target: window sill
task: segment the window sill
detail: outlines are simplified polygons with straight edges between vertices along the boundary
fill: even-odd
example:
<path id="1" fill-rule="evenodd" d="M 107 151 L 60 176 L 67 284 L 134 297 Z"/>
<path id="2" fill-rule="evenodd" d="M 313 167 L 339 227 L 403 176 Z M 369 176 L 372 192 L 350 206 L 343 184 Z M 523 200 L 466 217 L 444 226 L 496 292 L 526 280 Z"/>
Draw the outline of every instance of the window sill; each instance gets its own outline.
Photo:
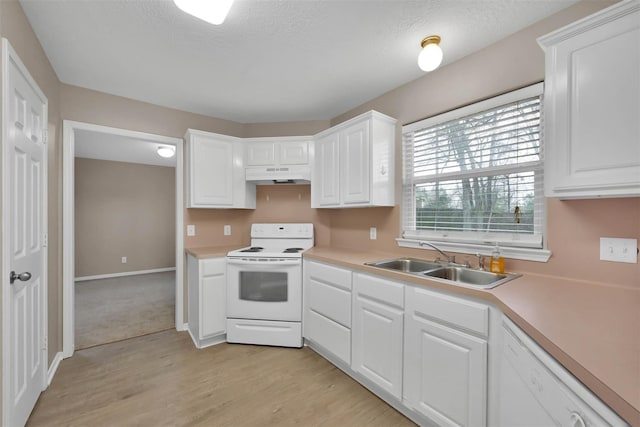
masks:
<path id="1" fill-rule="evenodd" d="M 509 259 L 514 259 L 539 262 L 547 262 L 551 255 L 551 251 L 544 249 L 539 249 L 515 247 L 501 246 L 500 250 L 503 257 Z M 434 244 L 442 251 L 475 255 L 480 254 L 486 256 L 490 256 L 494 248 L 493 245 L 476 244 L 427 240 Z M 433 248 L 426 246 L 420 246 L 420 242 L 425 240 L 420 240 L 397 238 L 396 241 L 398 246 L 402 247 L 418 249 L 433 250 Z"/>

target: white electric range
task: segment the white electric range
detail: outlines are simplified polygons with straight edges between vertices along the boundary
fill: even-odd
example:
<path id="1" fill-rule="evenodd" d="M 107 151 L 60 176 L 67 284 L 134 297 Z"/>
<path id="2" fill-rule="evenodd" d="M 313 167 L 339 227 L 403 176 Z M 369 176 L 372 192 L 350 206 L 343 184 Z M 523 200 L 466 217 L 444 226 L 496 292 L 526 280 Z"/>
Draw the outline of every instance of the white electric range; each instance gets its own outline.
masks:
<path id="1" fill-rule="evenodd" d="M 314 246 L 313 224 L 305 223 L 291 223 L 287 224 L 253 224 L 251 228 L 251 246 L 229 252 L 227 257 L 227 342 L 294 347 L 302 347 L 302 252 Z"/>

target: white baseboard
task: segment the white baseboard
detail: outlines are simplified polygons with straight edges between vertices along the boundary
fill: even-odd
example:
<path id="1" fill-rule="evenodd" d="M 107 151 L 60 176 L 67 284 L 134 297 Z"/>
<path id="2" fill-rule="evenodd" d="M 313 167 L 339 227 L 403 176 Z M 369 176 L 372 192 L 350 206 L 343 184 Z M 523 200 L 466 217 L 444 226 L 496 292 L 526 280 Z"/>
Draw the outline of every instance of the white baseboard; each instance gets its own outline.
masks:
<path id="1" fill-rule="evenodd" d="M 101 275 L 89 276 L 76 277 L 74 280 L 75 282 L 92 280 L 120 277 L 139 275 L 165 272 L 174 271 L 177 269 L 174 267 L 167 268 L 161 268 L 155 269 L 134 271 L 118 273 L 105 274 Z"/>
<path id="2" fill-rule="evenodd" d="M 47 375 L 47 387 L 50 385 L 57 370 L 59 366 L 61 361 L 63 360 L 63 356 L 62 352 L 57 352 L 50 366 L 49 367 Z"/>
<path id="3" fill-rule="evenodd" d="M 176 328 L 178 332 L 179 331 L 184 331 L 188 330 L 188 323 L 184 322 L 186 323 L 184 323 L 180 326 Z"/>

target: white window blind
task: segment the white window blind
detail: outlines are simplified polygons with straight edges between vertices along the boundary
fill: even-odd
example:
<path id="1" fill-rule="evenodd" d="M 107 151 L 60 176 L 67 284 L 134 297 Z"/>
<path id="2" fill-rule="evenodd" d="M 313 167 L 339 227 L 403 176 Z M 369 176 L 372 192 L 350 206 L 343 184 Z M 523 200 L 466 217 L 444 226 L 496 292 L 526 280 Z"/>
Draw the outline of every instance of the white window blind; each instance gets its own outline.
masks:
<path id="1" fill-rule="evenodd" d="M 404 239 L 497 244 L 504 246 L 542 248 L 544 223 L 543 162 L 541 139 L 541 100 L 542 84 L 538 84 L 412 124 L 403 127 L 403 156 L 404 162 L 402 230 Z"/>

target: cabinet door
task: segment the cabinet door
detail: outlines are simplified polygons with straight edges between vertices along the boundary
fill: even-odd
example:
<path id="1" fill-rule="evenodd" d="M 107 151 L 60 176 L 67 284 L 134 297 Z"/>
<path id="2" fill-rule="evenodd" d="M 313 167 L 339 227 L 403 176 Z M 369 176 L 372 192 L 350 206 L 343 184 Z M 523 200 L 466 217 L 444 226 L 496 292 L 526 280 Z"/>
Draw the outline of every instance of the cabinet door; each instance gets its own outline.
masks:
<path id="1" fill-rule="evenodd" d="M 559 37 L 546 48 L 546 68 L 547 91 L 545 95 L 545 165 L 546 196 L 587 198 L 603 196 L 640 196 L 640 9 L 631 2 L 615 6 L 619 17 L 613 20 L 607 14 L 563 31 L 569 37 Z"/>
<path id="2" fill-rule="evenodd" d="M 398 399 L 402 399 L 403 329 L 403 310 L 364 295 L 358 290 L 361 280 L 367 280 L 365 276 L 358 275 L 355 282 L 354 313 L 352 332 L 352 368 Z"/>
<path id="3" fill-rule="evenodd" d="M 351 361 L 351 320 L 352 316 L 351 293 L 351 271 L 337 267 L 309 261 L 304 263 L 304 317 L 303 321 L 304 337 L 322 347 L 348 366 Z"/>
<path id="4" fill-rule="evenodd" d="M 232 207 L 233 203 L 233 143 L 199 135 L 192 135 L 189 140 L 189 156 L 190 190 L 189 207 Z"/>
<path id="5" fill-rule="evenodd" d="M 273 142 L 268 142 L 256 142 L 248 143 L 246 148 L 247 158 L 247 166 L 259 166 L 274 165 L 276 161 L 275 155 L 276 153 L 276 144 Z"/>
<path id="6" fill-rule="evenodd" d="M 487 354 L 487 341 L 444 326 L 427 319 L 414 309 L 409 309 L 411 299 L 407 299 L 407 319 L 405 327 L 404 384 L 404 403 L 441 426 L 486 426 Z"/>
<path id="7" fill-rule="evenodd" d="M 278 145 L 278 161 L 280 165 L 301 165 L 309 163 L 308 146 L 308 141 L 292 141 L 290 142 L 280 142 Z"/>
<path id="8" fill-rule="evenodd" d="M 314 194 L 313 207 L 326 207 L 337 206 L 339 203 L 339 160 L 338 156 L 339 142 L 339 134 L 335 132 L 326 135 L 317 140 L 315 144 L 315 157 L 314 178 L 312 182 L 312 189 Z"/>
<path id="9" fill-rule="evenodd" d="M 200 260 L 200 272 L 201 276 L 200 289 L 201 289 L 199 306 L 200 310 L 200 339 L 222 334 L 226 332 L 226 260 L 223 258 Z"/>
<path id="10" fill-rule="evenodd" d="M 343 204 L 367 204 L 370 200 L 370 139 L 369 130 L 370 120 L 366 120 L 347 127 L 341 132 L 340 141 L 340 157 L 341 197 Z"/>

